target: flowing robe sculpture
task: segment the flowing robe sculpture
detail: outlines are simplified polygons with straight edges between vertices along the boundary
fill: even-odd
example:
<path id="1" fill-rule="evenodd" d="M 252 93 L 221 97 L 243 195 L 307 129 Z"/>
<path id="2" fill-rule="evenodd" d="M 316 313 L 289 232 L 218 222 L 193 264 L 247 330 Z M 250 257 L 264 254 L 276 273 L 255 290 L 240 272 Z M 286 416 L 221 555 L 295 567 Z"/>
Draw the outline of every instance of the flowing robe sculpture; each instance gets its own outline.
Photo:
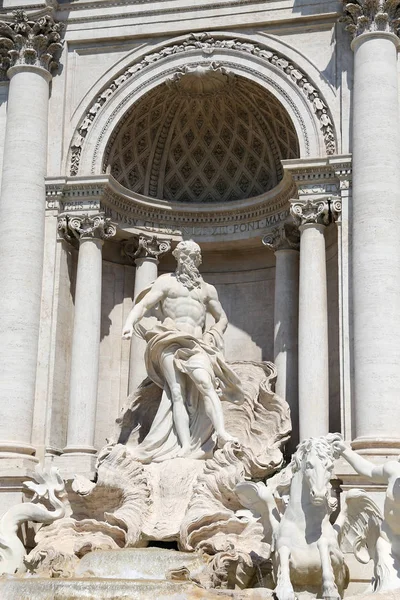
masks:
<path id="1" fill-rule="evenodd" d="M 221 399 L 240 404 L 243 400 L 243 394 L 238 377 L 225 361 L 223 354 L 223 334 L 226 329 L 228 322 L 214 287 L 204 281 L 198 270 L 201 259 L 200 247 L 194 241 L 180 242 L 173 253 L 178 262 L 175 273 L 162 275 L 138 296 L 123 328 L 123 338 L 128 339 L 135 333 L 147 341 L 145 360 L 148 376 L 163 390 L 161 400 L 149 431 L 145 438 L 133 452 L 136 459 L 146 463 L 177 457 L 203 458 L 211 455 L 216 443 L 221 447 L 227 442 L 236 440 L 225 430 Z M 208 312 L 216 321 L 210 329 L 206 331 L 206 318 Z M 157 319 L 143 319 L 151 310 Z"/>

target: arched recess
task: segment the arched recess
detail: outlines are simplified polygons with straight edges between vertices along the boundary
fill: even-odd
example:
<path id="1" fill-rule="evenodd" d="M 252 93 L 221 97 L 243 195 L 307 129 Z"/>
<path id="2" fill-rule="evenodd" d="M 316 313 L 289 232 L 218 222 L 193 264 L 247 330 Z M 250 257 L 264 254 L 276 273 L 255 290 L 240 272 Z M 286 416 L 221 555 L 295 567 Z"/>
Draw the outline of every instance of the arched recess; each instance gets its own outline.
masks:
<path id="1" fill-rule="evenodd" d="M 151 90 L 165 82 L 187 67 L 209 68 L 211 63 L 218 64 L 231 73 L 254 82 L 266 90 L 277 99 L 292 121 L 297 135 L 301 158 L 325 156 L 336 152 L 337 142 L 331 115 L 322 95 L 304 71 L 283 56 L 264 46 L 223 36 L 211 37 L 207 33 L 196 36 L 188 36 L 168 45 L 159 46 L 149 55 L 138 57 L 133 64 L 117 76 L 93 101 L 79 123 L 71 142 L 66 169 L 68 175 L 92 175 L 101 173 L 104 153 L 115 126 L 136 102 Z"/>

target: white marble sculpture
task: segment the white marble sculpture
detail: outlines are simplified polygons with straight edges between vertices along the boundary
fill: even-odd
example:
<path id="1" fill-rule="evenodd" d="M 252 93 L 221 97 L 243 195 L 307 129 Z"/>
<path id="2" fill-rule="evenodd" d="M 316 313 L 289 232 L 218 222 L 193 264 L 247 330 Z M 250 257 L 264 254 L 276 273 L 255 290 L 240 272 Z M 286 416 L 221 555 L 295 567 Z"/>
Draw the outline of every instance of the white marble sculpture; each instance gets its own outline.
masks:
<path id="1" fill-rule="evenodd" d="M 27 481 L 23 485 L 34 493 L 33 502 L 18 504 L 9 509 L 2 517 L 0 521 L 0 574 L 12 574 L 19 570 L 23 569 L 26 550 L 18 535 L 19 526 L 26 521 L 31 521 L 37 523 L 49 524 L 65 516 L 65 505 L 59 496 L 65 491 L 64 482 L 57 469 L 53 467 L 48 471 L 43 470 L 37 465 L 34 476 L 37 482 Z M 53 510 L 49 510 L 44 504 L 36 503 L 42 499 L 46 499 Z"/>
<path id="2" fill-rule="evenodd" d="M 121 549 L 143 547 L 152 541 L 175 542 L 181 551 L 207 554 L 207 566 L 201 585 L 214 588 L 249 587 L 259 571 L 261 563 L 269 567 L 269 545 L 263 542 L 263 528 L 256 518 L 236 513 L 242 507 L 235 491 L 236 484 L 245 479 L 258 479 L 274 473 L 283 463 L 282 446 L 288 440 L 291 427 L 289 405 L 273 391 L 277 368 L 269 362 L 237 361 L 228 365 L 223 356 L 223 335 L 228 323 L 215 288 L 204 281 L 198 270 L 201 259 L 200 248 L 195 242 L 179 243 L 174 252 L 178 264 L 175 273 L 163 275 L 138 295 L 123 330 L 123 336 L 129 339 L 135 331 L 147 341 L 145 360 L 148 376 L 130 396 L 118 419 L 115 434 L 98 454 L 96 483 L 80 478 L 74 481 L 68 497 L 68 516 L 40 531 L 35 539 L 36 545 L 25 561 L 31 573 L 54 577 L 70 577 L 79 570 L 79 560 L 90 551 L 105 550 L 115 557 Z M 209 325 L 207 314 L 215 320 Z"/>
<path id="3" fill-rule="evenodd" d="M 215 288 L 204 281 L 198 270 L 201 260 L 201 249 L 194 241 L 184 241 L 179 243 L 173 253 L 177 261 L 176 272 L 162 275 L 136 298 L 123 330 L 123 338 L 130 339 L 134 332 L 145 339 L 147 343 L 145 358 L 147 372 L 151 380 L 163 389 L 162 399 L 148 435 L 136 450 L 135 458 L 148 462 L 181 456 L 199 458 L 210 455 L 215 445 L 213 433 L 216 433 L 218 447 L 229 441 L 237 441 L 226 431 L 221 403 L 221 399 L 237 403 L 243 402 L 243 391 L 238 377 L 225 361 L 223 355 L 223 335 L 228 324 L 226 315 L 221 305 Z M 206 314 L 211 314 L 215 322 L 210 328 L 206 328 Z M 143 319 L 152 310 L 157 319 Z"/>
<path id="4" fill-rule="evenodd" d="M 325 600 L 339 600 L 348 582 L 348 572 L 335 530 L 330 521 L 330 516 L 337 505 L 336 499 L 332 498 L 330 481 L 337 452 L 335 442 L 340 439 L 339 434 L 330 434 L 325 437 L 308 439 L 299 444 L 290 464 L 282 471 L 269 480 L 267 484 L 248 482 L 240 483 L 236 489 L 243 505 L 251 509 L 262 518 L 266 542 L 270 540 L 276 586 L 275 595 L 278 600 L 295 600 L 297 591 L 306 590 L 316 593 Z"/>
<path id="5" fill-rule="evenodd" d="M 347 535 L 352 544 L 356 558 L 363 563 L 374 560 L 374 576 L 371 586 L 373 592 L 383 592 L 400 588 L 400 462 L 393 460 L 389 461 L 382 465 L 375 465 L 349 448 L 342 439 L 335 442 L 336 450 L 354 469 L 358 474 L 368 478 L 372 483 L 387 485 L 383 516 L 378 506 L 368 497 L 365 491 L 356 489 L 349 491 L 346 497 L 346 505 L 338 519 L 342 536 Z"/>

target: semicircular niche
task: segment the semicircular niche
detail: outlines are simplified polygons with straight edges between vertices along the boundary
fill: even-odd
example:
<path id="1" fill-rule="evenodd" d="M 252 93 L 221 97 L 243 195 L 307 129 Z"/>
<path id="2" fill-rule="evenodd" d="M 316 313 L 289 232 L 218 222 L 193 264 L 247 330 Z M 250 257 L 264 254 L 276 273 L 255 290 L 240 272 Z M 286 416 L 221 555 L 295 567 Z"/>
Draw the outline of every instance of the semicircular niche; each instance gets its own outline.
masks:
<path id="1" fill-rule="evenodd" d="M 218 202 L 238 200 L 257 196 L 274 188 L 283 176 L 281 160 L 299 157 L 299 148 L 296 133 L 290 118 L 276 98 L 253 82 L 230 74 L 220 68 L 205 69 L 198 67 L 178 73 L 170 81 L 151 90 L 126 113 L 115 129 L 105 152 L 104 171 L 109 168 L 114 178 L 128 189 L 146 196 L 177 202 Z"/>

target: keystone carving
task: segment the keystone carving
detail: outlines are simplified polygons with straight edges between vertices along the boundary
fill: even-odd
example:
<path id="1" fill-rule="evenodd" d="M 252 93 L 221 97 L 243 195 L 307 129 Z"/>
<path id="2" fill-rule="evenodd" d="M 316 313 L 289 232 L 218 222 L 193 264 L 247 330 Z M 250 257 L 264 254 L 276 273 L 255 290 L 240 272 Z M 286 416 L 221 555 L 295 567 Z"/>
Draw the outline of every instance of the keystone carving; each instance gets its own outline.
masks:
<path id="1" fill-rule="evenodd" d="M 295 225 L 291 223 L 286 223 L 277 227 L 272 230 L 262 238 L 262 243 L 270 249 L 274 251 L 290 249 L 297 250 L 299 249 L 299 231 Z"/>
<path id="2" fill-rule="evenodd" d="M 349 3 L 344 1 L 344 15 L 338 20 L 346 24 L 345 29 L 351 33 L 354 38 L 365 32 L 381 31 L 397 34 L 398 36 L 400 23 L 400 0 L 355 0 Z"/>
<path id="3" fill-rule="evenodd" d="M 32 20 L 22 9 L 13 12 L 13 18 L 8 22 L 0 20 L 0 67 L 4 75 L 10 67 L 17 65 L 31 65 L 41 67 L 52 73 L 58 66 L 62 48 L 61 34 L 65 26 L 61 23 L 56 23 L 51 16 L 46 15 Z"/>
<path id="4" fill-rule="evenodd" d="M 329 201 L 325 198 L 316 200 L 308 199 L 305 201 L 292 201 L 290 212 L 295 221 L 299 226 L 309 224 L 317 224 L 328 225 L 330 221 Z"/>
<path id="5" fill-rule="evenodd" d="M 103 214 L 93 215 L 94 216 L 84 215 L 74 216 L 64 215 L 59 217 L 58 224 L 58 230 L 60 237 L 64 238 L 66 241 L 71 242 L 75 239 L 95 238 L 104 240 L 113 237 L 116 233 L 116 225 L 112 223 L 110 218 L 106 218 Z"/>
<path id="6" fill-rule="evenodd" d="M 167 252 L 171 249 L 171 243 L 167 240 L 160 240 L 155 236 L 150 237 L 140 236 L 139 239 L 128 240 L 122 243 L 122 253 L 133 260 L 141 258 L 150 258 L 158 260 L 161 255 Z"/>

